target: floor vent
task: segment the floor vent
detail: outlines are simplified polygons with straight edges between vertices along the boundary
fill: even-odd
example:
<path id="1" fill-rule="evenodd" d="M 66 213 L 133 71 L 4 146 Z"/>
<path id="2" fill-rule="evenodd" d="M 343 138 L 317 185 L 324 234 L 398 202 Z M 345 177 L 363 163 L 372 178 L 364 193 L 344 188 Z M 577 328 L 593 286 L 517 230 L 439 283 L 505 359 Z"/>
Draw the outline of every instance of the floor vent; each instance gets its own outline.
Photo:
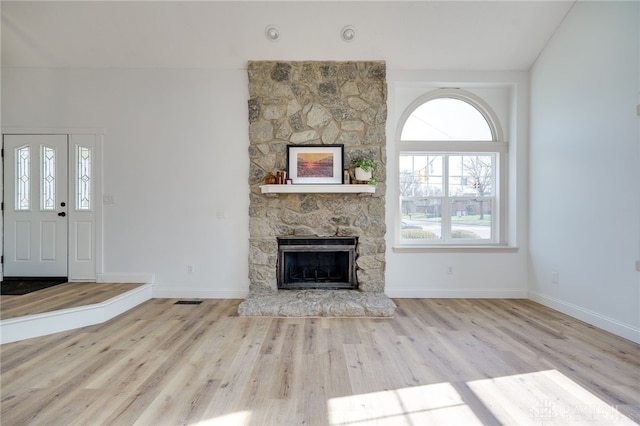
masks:
<path id="1" fill-rule="evenodd" d="M 174 303 L 177 305 L 198 305 L 202 303 L 202 301 L 196 301 L 184 300 L 180 300 Z"/>

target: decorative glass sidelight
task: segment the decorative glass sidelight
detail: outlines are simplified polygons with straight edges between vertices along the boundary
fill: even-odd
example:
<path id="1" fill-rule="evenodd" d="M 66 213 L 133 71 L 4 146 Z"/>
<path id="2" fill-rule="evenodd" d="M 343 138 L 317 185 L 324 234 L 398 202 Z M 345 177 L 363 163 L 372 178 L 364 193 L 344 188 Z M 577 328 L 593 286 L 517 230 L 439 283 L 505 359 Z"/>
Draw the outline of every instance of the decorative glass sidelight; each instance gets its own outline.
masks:
<path id="1" fill-rule="evenodd" d="M 42 146 L 41 159 L 41 211 L 54 211 L 56 208 L 56 153 L 55 148 L 44 146 Z"/>
<path id="2" fill-rule="evenodd" d="M 16 162 L 15 177 L 16 181 L 15 202 L 15 210 L 22 211 L 30 210 L 31 193 L 30 195 L 30 160 L 31 158 L 29 146 L 24 146 L 22 147 L 16 148 Z"/>
<path id="3" fill-rule="evenodd" d="M 92 177 L 92 153 L 91 148 L 81 146 L 77 146 L 76 157 L 77 157 L 76 178 L 76 187 L 77 191 L 76 204 L 76 209 L 80 211 L 86 211 L 91 210 L 92 200 L 92 191 L 91 193 Z"/>

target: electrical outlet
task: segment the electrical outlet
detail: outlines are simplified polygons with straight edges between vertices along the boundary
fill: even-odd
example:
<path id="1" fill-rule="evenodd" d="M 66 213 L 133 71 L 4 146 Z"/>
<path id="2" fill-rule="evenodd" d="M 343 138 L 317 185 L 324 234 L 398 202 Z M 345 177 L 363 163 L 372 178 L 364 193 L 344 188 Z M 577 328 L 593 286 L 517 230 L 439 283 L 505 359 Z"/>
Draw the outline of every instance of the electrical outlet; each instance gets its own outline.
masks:
<path id="1" fill-rule="evenodd" d="M 194 270 L 194 269 L 193 265 L 187 265 L 187 274 L 193 274 Z"/>
<path id="2" fill-rule="evenodd" d="M 448 266 L 447 269 L 447 273 L 448 275 L 452 275 L 453 273 L 453 268 L 452 266 Z"/>
<path id="3" fill-rule="evenodd" d="M 558 284 L 559 282 L 559 272 L 555 271 L 551 273 L 551 279 L 552 283 Z"/>

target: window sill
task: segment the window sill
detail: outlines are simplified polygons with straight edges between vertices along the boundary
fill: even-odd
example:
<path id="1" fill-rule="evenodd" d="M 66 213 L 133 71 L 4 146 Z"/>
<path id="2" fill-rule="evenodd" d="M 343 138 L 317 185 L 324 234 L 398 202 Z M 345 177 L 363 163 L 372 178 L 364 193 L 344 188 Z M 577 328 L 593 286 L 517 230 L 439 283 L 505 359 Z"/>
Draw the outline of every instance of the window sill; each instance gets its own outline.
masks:
<path id="1" fill-rule="evenodd" d="M 515 246 L 491 245 L 479 245 L 475 246 L 469 245 L 401 245 L 397 245 L 392 247 L 393 252 L 400 253 L 420 253 L 424 252 L 439 253 L 515 253 L 519 251 L 519 247 Z"/>

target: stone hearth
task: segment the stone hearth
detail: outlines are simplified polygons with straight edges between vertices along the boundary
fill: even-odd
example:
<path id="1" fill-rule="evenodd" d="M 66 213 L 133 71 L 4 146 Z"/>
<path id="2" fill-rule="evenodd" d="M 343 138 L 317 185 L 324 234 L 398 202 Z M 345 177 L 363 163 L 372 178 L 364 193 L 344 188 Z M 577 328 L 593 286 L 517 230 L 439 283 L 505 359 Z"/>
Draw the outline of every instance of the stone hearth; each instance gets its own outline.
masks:
<path id="1" fill-rule="evenodd" d="M 390 317 L 394 315 L 395 305 L 391 299 L 380 293 L 364 292 L 353 290 L 283 290 L 276 293 L 251 293 L 248 298 L 243 301 L 239 308 L 239 314 L 245 316 L 317 317 Z"/>
<path id="2" fill-rule="evenodd" d="M 249 265 L 250 293 L 239 307 L 239 315 L 300 316 L 365 316 L 388 317 L 393 315 L 395 304 L 384 294 L 385 246 L 386 134 L 386 68 L 384 62 L 261 62 L 249 62 L 249 141 L 250 230 Z M 318 194 L 314 193 L 262 194 L 260 188 L 267 174 L 287 169 L 287 148 L 289 144 L 344 145 L 344 168 L 350 168 L 352 158 L 363 157 L 377 160 L 382 166 L 378 176 L 375 194 Z M 355 268 L 358 290 L 277 290 L 278 237 L 357 237 Z"/>

